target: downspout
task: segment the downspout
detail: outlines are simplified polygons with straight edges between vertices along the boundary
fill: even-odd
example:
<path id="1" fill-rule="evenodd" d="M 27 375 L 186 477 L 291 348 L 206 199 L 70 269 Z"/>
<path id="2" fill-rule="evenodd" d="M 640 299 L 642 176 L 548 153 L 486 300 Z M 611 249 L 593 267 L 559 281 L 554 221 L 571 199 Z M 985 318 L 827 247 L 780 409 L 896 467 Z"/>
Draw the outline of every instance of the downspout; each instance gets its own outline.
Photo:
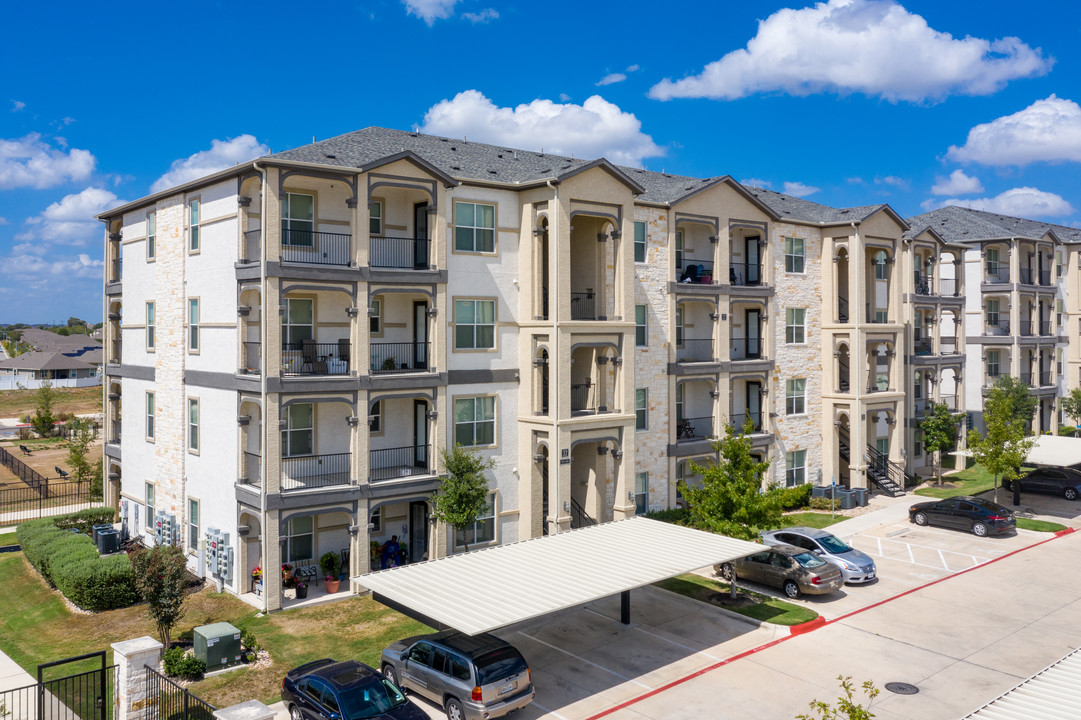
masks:
<path id="1" fill-rule="evenodd" d="M 260 565 L 264 570 L 263 611 L 267 612 L 268 596 L 267 573 L 269 569 L 268 563 L 267 492 L 266 470 L 267 466 L 267 451 L 266 434 L 269 426 L 267 415 L 267 386 L 268 362 L 267 331 L 268 325 L 266 275 L 267 199 L 266 174 L 256 160 L 253 164 L 253 169 L 260 174 L 261 182 L 260 247 L 260 285 L 261 297 L 260 336 L 261 358 L 260 389 L 263 423 L 260 440 L 261 457 L 260 468 L 260 519 L 262 535 Z"/>
<path id="2" fill-rule="evenodd" d="M 545 184 L 553 193 L 552 212 L 550 216 L 550 238 L 548 253 L 550 258 L 553 251 L 552 238 L 555 244 L 555 261 L 552 265 L 552 283 L 553 291 L 550 295 L 550 306 L 553 318 L 552 349 L 549 362 L 549 406 L 552 412 L 552 449 L 549 455 L 549 476 L 547 482 L 551 482 L 553 476 L 558 477 L 559 459 L 559 437 L 558 433 L 559 419 L 559 385 L 558 380 L 559 354 L 559 300 L 561 293 L 559 282 L 559 243 L 558 220 L 560 210 L 557 186 L 549 179 Z M 554 517 L 558 517 L 562 506 L 557 504 Z M 560 501 L 557 482 L 555 503 Z M 569 506 L 571 497 L 562 500 Z M 558 533 L 558 523 L 553 522 L 554 528 Z M 553 509 L 549 503 L 549 513 Z"/>
<path id="3" fill-rule="evenodd" d="M 864 460 L 866 452 L 866 423 L 862 418 L 861 395 L 860 386 L 870 375 L 866 375 L 863 380 L 854 377 L 851 385 L 855 390 L 855 421 L 860 429 L 859 437 L 863 444 L 857 445 L 854 437 L 850 437 L 850 471 L 852 470 L 851 463 L 851 458 L 858 458 L 856 472 L 864 471 L 866 481 L 866 468 Z M 860 354 L 856 357 L 862 357 L 866 360 L 866 343 L 861 336 L 861 327 L 859 307 L 858 301 L 853 312 L 855 320 L 855 336 L 860 345 Z M 854 239 L 853 243 L 854 249 L 858 250 L 861 257 L 865 255 L 860 244 L 859 231 L 857 222 L 850 222 Z M 856 288 L 862 288 L 866 293 L 865 278 L 859 278 L 860 284 Z M 856 425 L 854 423 L 850 430 L 855 430 Z M 857 435 L 853 431 L 852 436 Z M 850 252 L 850 257 L 854 254 Z"/>

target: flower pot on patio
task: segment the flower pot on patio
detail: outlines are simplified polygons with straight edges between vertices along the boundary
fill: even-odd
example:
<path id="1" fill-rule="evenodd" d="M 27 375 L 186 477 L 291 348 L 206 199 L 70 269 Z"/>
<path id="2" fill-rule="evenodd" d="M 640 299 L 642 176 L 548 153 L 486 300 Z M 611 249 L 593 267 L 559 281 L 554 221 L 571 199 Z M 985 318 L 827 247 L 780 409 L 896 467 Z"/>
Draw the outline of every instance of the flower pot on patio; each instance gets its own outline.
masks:
<path id="1" fill-rule="evenodd" d="M 338 592 L 340 587 L 340 580 L 336 579 L 331 579 L 327 578 L 323 581 L 325 582 L 326 590 L 328 594 L 333 594 Z"/>
<path id="2" fill-rule="evenodd" d="M 297 599 L 302 599 L 307 598 L 308 593 L 308 589 L 306 585 L 302 583 L 298 582 L 295 590 Z"/>

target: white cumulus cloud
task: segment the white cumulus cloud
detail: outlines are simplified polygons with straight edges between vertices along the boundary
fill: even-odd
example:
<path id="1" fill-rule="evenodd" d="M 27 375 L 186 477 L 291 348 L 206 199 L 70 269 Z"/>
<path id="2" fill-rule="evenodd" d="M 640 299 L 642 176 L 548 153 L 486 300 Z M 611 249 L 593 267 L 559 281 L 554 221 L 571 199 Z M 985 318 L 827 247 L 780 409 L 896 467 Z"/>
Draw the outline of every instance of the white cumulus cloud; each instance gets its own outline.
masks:
<path id="1" fill-rule="evenodd" d="M 963 147 L 951 146 L 946 156 L 956 161 L 980 163 L 986 165 L 1025 165 L 1036 162 L 1081 161 L 1081 108 L 1076 102 L 1052 95 L 1018 112 L 972 128 Z"/>
<path id="2" fill-rule="evenodd" d="M 888 175 L 890 176 L 876 177 L 874 181 L 877 184 L 890 185 L 906 191 L 910 186 L 909 181 L 896 176 Z"/>
<path id="3" fill-rule="evenodd" d="M 40 214 L 25 220 L 26 230 L 14 238 L 20 242 L 37 247 L 52 245 L 84 245 L 91 241 L 100 240 L 103 232 L 103 225 L 94 219 L 95 215 L 124 203 L 111 191 L 89 186 L 81 192 L 67 195 L 57 202 L 52 203 Z"/>
<path id="4" fill-rule="evenodd" d="M 1012 216 L 1034 218 L 1059 217 L 1072 214 L 1076 211 L 1067 200 L 1057 194 L 1043 191 L 1030 187 L 1021 187 L 1008 190 L 994 197 L 982 198 L 952 198 L 944 200 L 930 199 L 921 204 L 924 210 L 930 210 L 949 205 L 987 211 Z"/>
<path id="5" fill-rule="evenodd" d="M 820 191 L 820 188 L 808 185 L 801 182 L 784 182 L 783 187 L 783 193 L 797 197 L 805 197 Z"/>
<path id="6" fill-rule="evenodd" d="M 952 172 L 948 178 L 937 177 L 935 182 L 930 191 L 935 195 L 946 195 L 969 194 L 983 192 L 984 187 L 978 178 L 968 176 L 962 170 L 958 169 Z"/>
<path id="7" fill-rule="evenodd" d="M 96 159 L 89 151 L 78 149 L 63 150 L 53 147 L 36 132 L 17 139 L 0 139 L 0 189 L 27 187 L 41 189 L 55 186 L 65 182 L 85 180 L 94 170 Z"/>
<path id="8" fill-rule="evenodd" d="M 26 103 L 22 101 L 15 100 L 11 100 L 13 106 L 10 112 L 18 112 L 22 110 L 26 107 Z"/>
<path id="9" fill-rule="evenodd" d="M 643 158 L 663 155 L 664 151 L 641 128 L 641 121 L 596 94 L 580 105 L 540 99 L 513 108 L 497 106 L 476 89 L 459 93 L 453 99 L 440 101 L 426 112 L 421 132 L 452 137 L 465 137 L 483 142 L 590 159 L 604 157 L 617 164 L 640 166 Z"/>
<path id="10" fill-rule="evenodd" d="M 492 8 L 485 8 L 478 13 L 470 12 L 466 12 L 462 14 L 462 18 L 475 24 L 487 23 L 500 17 L 499 12 Z"/>
<path id="11" fill-rule="evenodd" d="M 210 149 L 197 152 L 185 159 L 178 159 L 171 164 L 169 171 L 157 179 L 151 186 L 151 192 L 157 192 L 213 173 L 243 162 L 249 161 L 269 153 L 269 148 L 258 142 L 256 138 L 248 133 L 224 141 L 216 139 L 212 140 Z"/>
<path id="12" fill-rule="evenodd" d="M 778 91 L 800 96 L 817 93 L 862 93 L 894 102 L 939 100 L 951 94 L 984 95 L 995 92 L 1010 80 L 1045 74 L 1054 62 L 1016 37 L 989 40 L 967 36 L 960 39 L 930 27 L 924 18 L 889 0 L 828 0 L 803 9 L 781 9 L 760 22 L 757 33 L 744 48 L 733 51 L 706 66 L 701 73 L 675 81 L 666 79 L 651 88 L 650 97 L 662 100 L 683 97 L 734 99 L 758 93 Z"/>
<path id="13" fill-rule="evenodd" d="M 431 27 L 437 19 L 446 19 L 450 17 L 458 0 L 402 0 L 408 14 L 418 17 Z"/>
<path id="14" fill-rule="evenodd" d="M 610 73 L 594 84 L 598 86 L 604 86 L 619 83 L 625 81 L 627 77 L 624 73 Z"/>

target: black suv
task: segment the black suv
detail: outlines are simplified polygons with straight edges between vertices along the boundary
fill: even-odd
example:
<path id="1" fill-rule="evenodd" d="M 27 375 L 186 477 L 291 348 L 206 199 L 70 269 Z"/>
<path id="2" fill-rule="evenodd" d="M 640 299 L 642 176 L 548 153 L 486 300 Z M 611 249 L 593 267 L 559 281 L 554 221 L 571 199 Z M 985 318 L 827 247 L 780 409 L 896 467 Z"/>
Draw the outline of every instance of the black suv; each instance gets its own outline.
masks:
<path id="1" fill-rule="evenodd" d="M 1081 496 L 1081 471 L 1065 468 L 1039 468 L 1014 481 L 1003 480 L 1003 487 L 1012 491 L 1014 482 L 1020 485 L 1021 492 L 1033 492 L 1059 495 L 1071 501 L 1076 500 Z"/>
<path id="2" fill-rule="evenodd" d="M 402 691 L 376 670 L 358 661 L 337 662 L 330 659 L 322 659 L 294 668 L 283 678 L 281 692 L 282 700 L 290 715 L 290 720 L 358 720 L 365 719 L 404 720 L 427 720 L 425 713 L 406 699 Z"/>

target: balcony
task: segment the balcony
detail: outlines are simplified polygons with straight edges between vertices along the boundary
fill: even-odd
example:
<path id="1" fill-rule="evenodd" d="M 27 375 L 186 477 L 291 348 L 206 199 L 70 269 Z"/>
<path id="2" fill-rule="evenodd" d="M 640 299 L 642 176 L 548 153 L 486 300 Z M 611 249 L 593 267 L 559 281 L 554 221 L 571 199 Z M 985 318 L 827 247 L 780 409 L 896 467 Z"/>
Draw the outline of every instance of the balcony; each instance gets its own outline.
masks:
<path id="1" fill-rule="evenodd" d="M 332 454 L 295 457 L 283 457 L 281 461 L 281 488 L 282 492 L 310 490 L 350 484 L 350 475 L 351 453 L 338 453 Z"/>
<path id="2" fill-rule="evenodd" d="M 751 338 L 737 338 L 731 339 L 730 359 L 734 361 L 749 360 L 754 360 L 762 358 L 763 344 L 763 338 L 759 337 L 753 337 Z"/>
<path id="3" fill-rule="evenodd" d="M 243 355 L 242 366 L 240 369 L 240 374 L 257 376 L 261 374 L 261 342 L 255 341 L 247 341 L 242 343 L 243 348 L 242 351 Z"/>
<path id="4" fill-rule="evenodd" d="M 1033 336 L 1034 324 L 1033 322 L 1024 320 L 1019 322 L 1019 328 L 1018 335 L 1024 337 Z"/>
<path id="5" fill-rule="evenodd" d="M 685 418 L 677 421 L 676 427 L 677 435 L 677 442 L 688 442 L 713 438 L 714 436 L 713 426 L 714 420 L 712 416 L 707 417 Z"/>
<path id="6" fill-rule="evenodd" d="M 317 343 L 306 340 L 302 343 L 282 344 L 282 377 L 348 375 L 350 371 L 349 352 L 349 343 L 346 339 L 331 343 Z"/>
<path id="7" fill-rule="evenodd" d="M 370 350 L 371 374 L 410 373 L 429 372 L 430 342 L 399 342 L 397 343 L 371 343 Z"/>
<path id="8" fill-rule="evenodd" d="M 918 338 L 914 340 L 913 351 L 913 355 L 929 355 L 933 354 L 933 346 L 931 338 Z"/>
<path id="9" fill-rule="evenodd" d="M 260 489 L 261 486 L 261 454 L 244 451 L 243 456 L 244 468 L 243 483 Z"/>
<path id="10" fill-rule="evenodd" d="M 1024 372 L 1020 374 L 1020 379 L 1022 383 L 1031 387 L 1035 387 L 1034 382 L 1035 377 L 1033 373 L 1029 372 Z"/>
<path id="11" fill-rule="evenodd" d="M 730 267 L 729 281 L 732 286 L 758 286 L 762 285 L 762 265 L 759 263 L 732 263 Z"/>
<path id="12" fill-rule="evenodd" d="M 1054 385 L 1053 376 L 1051 370 L 1041 370 L 1038 375 L 1039 387 L 1045 387 Z"/>
<path id="13" fill-rule="evenodd" d="M 1048 268 L 1044 270 L 1039 270 L 1038 275 L 1039 285 L 1044 286 L 1052 286 L 1051 276 L 1051 272 Z"/>
<path id="14" fill-rule="evenodd" d="M 282 229 L 282 261 L 291 263 L 328 265 L 349 267 L 352 259 L 350 234 L 332 233 L 293 229 Z"/>
<path id="15" fill-rule="evenodd" d="M 427 445 L 413 445 L 401 447 L 373 450 L 369 453 L 370 480 L 374 482 L 405 478 L 431 474 L 429 449 Z"/>
<path id="16" fill-rule="evenodd" d="M 714 345 L 712 339 L 684 339 L 681 346 L 677 346 L 676 351 L 676 361 L 681 363 L 718 362 L 713 350 Z"/>
<path id="17" fill-rule="evenodd" d="M 922 295 L 926 296 L 931 294 L 931 287 L 932 281 L 931 276 L 923 275 L 918 272 L 914 274 L 914 289 L 916 295 Z"/>
<path id="18" fill-rule="evenodd" d="M 1039 336 L 1051 336 L 1055 333 L 1053 333 L 1052 323 L 1049 321 L 1039 321 Z"/>
<path id="19" fill-rule="evenodd" d="M 111 444 L 120 444 L 122 436 L 121 431 L 121 420 L 115 420 L 111 422 L 110 434 L 108 442 Z"/>
<path id="20" fill-rule="evenodd" d="M 952 412 L 957 411 L 958 405 L 957 401 L 959 397 L 956 395 L 941 395 L 939 402 L 941 404 L 945 404 L 948 409 Z"/>
<path id="21" fill-rule="evenodd" d="M 713 284 L 714 274 L 714 263 L 709 261 L 685 258 L 681 263 L 677 264 L 677 272 L 680 272 L 680 276 L 677 281 L 682 284 L 698 284 L 709 285 Z"/>
<path id="22" fill-rule="evenodd" d="M 1008 322 L 1004 321 L 1001 321 L 996 324 L 989 323 L 985 324 L 984 331 L 984 335 L 993 336 L 1006 336 L 1010 334 L 1010 327 Z"/>
<path id="23" fill-rule="evenodd" d="M 989 267 L 985 269 L 984 284 L 1007 284 L 1010 282 L 1009 269 L 1004 267 L 999 267 L 995 268 Z"/>
<path id="24" fill-rule="evenodd" d="M 571 409 L 572 413 L 593 413 L 597 412 L 596 392 L 596 385 L 587 382 L 583 384 L 571 384 Z"/>
<path id="25" fill-rule="evenodd" d="M 248 263 L 255 263 L 260 261 L 261 257 L 261 229 L 246 230 L 243 235 L 243 246 L 241 256 L 241 262 Z"/>
<path id="26" fill-rule="evenodd" d="M 122 269 L 123 265 L 121 257 L 114 257 L 111 262 L 111 272 L 108 281 L 110 283 L 122 282 Z"/>
<path id="27" fill-rule="evenodd" d="M 939 278 L 939 296 L 954 297 L 959 296 L 959 284 L 955 278 Z"/>
<path id="28" fill-rule="evenodd" d="M 591 291 L 585 292 L 570 292 L 571 314 L 572 320 L 596 320 L 596 315 L 595 301 L 596 299 L 596 293 Z"/>
<path id="29" fill-rule="evenodd" d="M 989 388 L 993 387 L 1002 373 L 1001 370 L 994 370 L 988 369 L 985 374 L 984 383 L 983 388 Z"/>
<path id="30" fill-rule="evenodd" d="M 732 426 L 737 433 L 742 433 L 748 421 L 750 421 L 751 427 L 751 433 L 757 433 L 762 432 L 762 419 L 763 413 L 759 411 L 749 413 L 733 414 L 729 421 L 729 425 Z"/>
<path id="31" fill-rule="evenodd" d="M 122 357 L 122 341 L 120 340 L 118 335 L 117 339 L 112 342 L 111 345 L 113 350 L 109 359 L 110 363 L 115 364 L 121 363 Z"/>
<path id="32" fill-rule="evenodd" d="M 369 263 L 371 268 L 392 269 L 427 270 L 430 266 L 431 240 L 423 238 L 380 236 L 371 236 Z"/>
<path id="33" fill-rule="evenodd" d="M 921 418 L 926 416 L 931 403 L 932 402 L 926 399 L 918 399 L 914 401 L 913 408 L 913 418 Z"/>

